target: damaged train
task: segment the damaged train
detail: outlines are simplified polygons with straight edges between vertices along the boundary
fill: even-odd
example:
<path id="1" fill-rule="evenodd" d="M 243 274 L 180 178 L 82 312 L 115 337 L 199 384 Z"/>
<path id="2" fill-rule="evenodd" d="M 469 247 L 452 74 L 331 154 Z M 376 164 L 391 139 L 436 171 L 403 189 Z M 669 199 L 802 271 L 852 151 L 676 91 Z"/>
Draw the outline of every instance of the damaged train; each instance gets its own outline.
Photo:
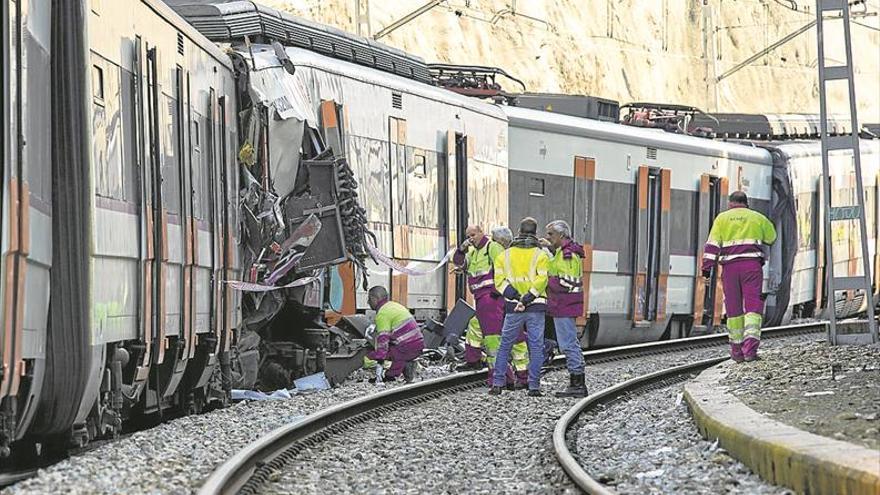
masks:
<path id="1" fill-rule="evenodd" d="M 669 133 L 650 124 L 658 109 L 644 104 L 618 124 L 617 107 L 608 100 L 577 100 L 571 112 L 557 95 L 484 98 L 497 93 L 497 85 L 463 82 L 455 66 L 432 67 L 404 52 L 242 0 L 122 0 L 114 2 L 2 0 L 3 38 L 3 101 L 4 119 L 0 299 L 3 305 L 0 341 L 0 458 L 14 448 L 19 459 L 48 446 L 82 445 L 95 438 L 118 435 L 133 419 L 193 412 L 227 403 L 231 388 L 287 388 L 292 378 L 322 370 L 336 383 L 360 365 L 367 349 L 366 284 L 382 284 L 421 321 L 442 321 L 458 299 L 467 299 L 463 278 L 446 270 L 433 270 L 469 224 L 514 224 L 523 216 L 567 220 L 584 248 L 584 348 L 656 340 L 712 331 L 724 322 L 720 283 L 703 286 L 698 267 L 703 240 L 728 191 L 742 188 L 776 224 L 781 236 L 764 271 L 769 325 L 819 315 L 831 306 L 848 315 L 863 309 L 859 293 L 822 294 L 826 273 L 820 227 L 819 148 L 813 122 L 779 124 L 786 129 L 738 135 L 739 124 L 718 125 L 715 133 L 672 124 Z M 871 254 L 878 265 L 877 169 L 880 140 L 862 141 Z M 856 270 L 860 250 L 842 222 L 833 243 L 839 271 Z M 853 178 L 841 172 L 850 156 L 833 156 L 837 195 L 853 195 Z"/>

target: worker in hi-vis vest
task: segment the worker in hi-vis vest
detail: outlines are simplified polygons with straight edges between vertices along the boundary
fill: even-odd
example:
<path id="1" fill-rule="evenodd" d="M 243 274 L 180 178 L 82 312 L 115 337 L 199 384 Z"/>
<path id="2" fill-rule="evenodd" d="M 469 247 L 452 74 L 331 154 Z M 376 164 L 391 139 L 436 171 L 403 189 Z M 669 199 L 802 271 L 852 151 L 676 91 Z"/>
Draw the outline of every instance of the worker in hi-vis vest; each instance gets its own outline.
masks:
<path id="1" fill-rule="evenodd" d="M 720 264 L 723 268 L 721 274 L 729 337 L 731 358 L 737 362 L 757 360 L 763 314 L 762 286 L 763 282 L 763 265 L 765 261 L 764 247 L 775 242 L 777 235 L 773 223 L 762 214 L 749 208 L 747 195 L 740 190 L 729 195 L 729 209 L 719 214 L 714 221 L 705 246 L 702 263 L 702 275 L 709 281 L 712 269 Z"/>
<path id="2" fill-rule="evenodd" d="M 529 355 L 528 378 L 529 396 L 540 396 L 540 374 L 544 359 L 544 337 L 549 257 L 537 238 L 537 222 L 531 217 L 521 220 L 518 236 L 512 242 L 510 247 L 498 256 L 494 262 L 494 276 L 495 286 L 505 299 L 505 315 L 500 345 L 493 377 L 493 384 L 489 393 L 493 395 L 500 394 L 505 382 L 505 371 L 509 361 L 512 348 L 523 325 L 526 327 Z"/>
<path id="3" fill-rule="evenodd" d="M 465 232 L 467 238 L 456 251 L 453 257 L 454 265 L 467 273 L 468 288 L 473 296 L 476 314 L 469 322 L 465 337 L 465 364 L 457 369 L 462 371 L 480 369 L 483 365 L 483 353 L 489 370 L 487 379 L 490 386 L 496 357 L 501 339 L 501 331 L 504 315 L 504 300 L 501 294 L 496 290 L 494 282 L 494 259 L 505 250 L 512 240 L 512 234 L 508 228 L 504 227 L 493 229 L 493 238 L 487 237 L 479 225 L 470 225 Z M 521 369 L 517 369 L 517 382 L 524 388 L 527 383 L 527 355 L 525 341 L 525 333 L 522 332 L 512 351 L 514 368 L 519 364 Z M 507 371 L 509 385 L 514 385 L 514 375 L 512 370 Z"/>
<path id="4" fill-rule="evenodd" d="M 421 353 L 424 347 L 423 335 L 419 326 L 408 309 L 399 303 L 389 300 L 389 294 L 383 286 L 373 286 L 368 293 L 368 303 L 371 308 L 376 311 L 375 324 L 375 349 L 366 356 L 370 359 L 377 361 L 379 366 L 383 366 L 385 360 L 390 360 L 391 364 L 384 374 L 385 381 L 393 380 L 402 374 L 407 382 L 411 382 L 415 375 L 415 360 Z"/>
<path id="5" fill-rule="evenodd" d="M 562 220 L 554 220 L 546 226 L 546 245 L 553 250 L 554 254 L 550 261 L 549 271 L 547 315 L 553 318 L 557 342 L 566 359 L 566 363 L 570 374 L 570 384 L 566 389 L 556 394 L 557 397 L 586 397 L 588 392 L 585 382 L 583 352 L 577 336 L 576 318 L 583 315 L 584 303 L 583 284 L 582 280 L 584 249 L 571 238 L 571 229 L 568 223 Z"/>

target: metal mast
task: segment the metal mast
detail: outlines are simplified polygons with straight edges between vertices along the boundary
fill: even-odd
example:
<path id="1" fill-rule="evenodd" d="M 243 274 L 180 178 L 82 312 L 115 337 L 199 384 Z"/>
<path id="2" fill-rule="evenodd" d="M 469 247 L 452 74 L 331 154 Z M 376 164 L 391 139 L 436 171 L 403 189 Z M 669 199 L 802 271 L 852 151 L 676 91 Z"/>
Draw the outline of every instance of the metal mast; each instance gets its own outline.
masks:
<path id="1" fill-rule="evenodd" d="M 823 187 L 825 249 L 828 290 L 827 294 L 830 320 L 829 339 L 832 345 L 874 343 L 878 342 L 877 323 L 875 319 L 871 269 L 869 260 L 868 241 L 864 204 L 864 194 L 859 142 L 859 132 L 854 85 L 850 14 L 848 0 L 817 0 L 816 17 L 818 54 L 821 150 L 823 175 L 822 179 Z M 862 275 L 838 277 L 835 273 L 832 227 L 834 221 L 858 221 L 861 252 Z M 835 304 L 835 292 L 844 290 L 863 290 L 867 313 L 867 332 L 840 334 L 838 326 Z M 853 154 L 852 166 L 856 184 L 854 204 L 833 206 L 829 154 L 837 150 L 848 150 Z M 847 81 L 851 124 L 850 135 L 830 136 L 828 132 L 827 90 L 826 83 L 839 80 Z M 824 51 L 824 22 L 832 22 L 832 19 L 824 19 L 825 12 L 841 12 L 840 17 L 833 17 L 843 23 L 845 58 L 843 65 L 826 66 Z"/>

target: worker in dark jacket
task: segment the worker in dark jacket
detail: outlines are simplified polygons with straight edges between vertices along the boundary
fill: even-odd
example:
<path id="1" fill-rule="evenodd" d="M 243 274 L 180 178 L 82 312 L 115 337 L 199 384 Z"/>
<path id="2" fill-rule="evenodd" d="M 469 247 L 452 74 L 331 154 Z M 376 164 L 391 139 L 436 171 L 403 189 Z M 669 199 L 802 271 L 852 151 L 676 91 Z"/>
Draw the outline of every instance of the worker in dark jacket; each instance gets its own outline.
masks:
<path id="1" fill-rule="evenodd" d="M 773 223 L 762 214 L 748 208 L 748 197 L 744 192 L 736 191 L 729 196 L 729 209 L 721 213 L 716 217 L 705 245 L 702 264 L 702 274 L 708 282 L 711 276 L 711 270 L 718 265 L 722 266 L 721 275 L 727 319 L 731 358 L 737 362 L 757 360 L 763 314 L 762 288 L 763 282 L 764 247 L 775 242 L 777 236 Z"/>
<path id="2" fill-rule="evenodd" d="M 377 361 L 381 367 L 385 360 L 390 360 L 392 365 L 385 371 L 384 380 L 393 380 L 403 373 L 407 382 L 413 381 L 415 373 L 415 360 L 421 353 L 424 347 L 423 335 L 416 321 L 406 307 L 394 301 L 390 301 L 387 290 L 380 286 L 373 286 L 368 293 L 368 303 L 371 308 L 376 311 L 375 328 L 376 341 L 374 350 L 367 355 L 368 358 Z"/>
<path id="3" fill-rule="evenodd" d="M 547 315 L 553 317 L 558 345 L 566 357 L 566 361 L 570 376 L 570 384 L 563 392 L 557 392 L 557 397 L 587 397 L 584 372 L 584 360 L 581 347 L 577 337 L 577 330 L 575 319 L 583 315 L 583 291 L 582 282 L 583 268 L 582 261 L 584 253 L 583 247 L 571 239 L 571 230 L 566 221 L 556 220 L 546 225 L 546 239 L 548 247 L 555 253 L 550 260 L 549 269 Z"/>

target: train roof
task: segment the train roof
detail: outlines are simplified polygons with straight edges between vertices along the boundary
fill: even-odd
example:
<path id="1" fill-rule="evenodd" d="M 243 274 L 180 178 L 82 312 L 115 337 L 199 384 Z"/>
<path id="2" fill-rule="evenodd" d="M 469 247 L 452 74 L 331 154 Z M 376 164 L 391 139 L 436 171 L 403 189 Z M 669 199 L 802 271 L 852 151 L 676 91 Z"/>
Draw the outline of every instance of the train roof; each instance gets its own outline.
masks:
<path id="1" fill-rule="evenodd" d="M 511 127 L 518 127 L 592 138 L 606 141 L 642 145 L 666 150 L 705 155 L 772 166 L 772 161 L 768 151 L 754 145 L 732 143 L 666 132 L 659 129 L 650 129 L 557 114 L 557 113 L 507 106 L 501 106 L 509 119 Z"/>
<path id="2" fill-rule="evenodd" d="M 205 36 L 163 0 L 140 0 L 147 5 L 160 17 L 178 29 L 180 33 L 190 40 L 194 44 L 209 54 L 227 69 L 232 70 L 232 65 L 227 54 L 214 42 L 209 39 Z"/>
<path id="3" fill-rule="evenodd" d="M 422 58 L 371 39 L 355 35 L 336 28 L 311 21 L 251 1 L 231 0 L 163 0 L 205 36 L 216 42 L 240 43 L 244 42 L 269 43 L 276 41 L 284 45 L 309 49 L 330 57 L 346 60 L 362 65 L 428 83 L 432 80 L 427 66 Z"/>
<path id="4" fill-rule="evenodd" d="M 495 105 L 487 103 L 428 84 L 423 83 L 387 72 L 377 70 L 346 61 L 328 57 L 302 48 L 285 47 L 285 52 L 295 67 L 308 67 L 343 77 L 348 77 L 403 93 L 411 94 L 468 110 L 490 117 L 505 121 L 507 120 L 505 113 Z M 246 59 L 251 60 L 251 52 L 256 63 L 256 70 L 267 67 L 283 67 L 270 45 L 252 45 L 250 50 L 240 47 L 237 52 Z"/>
<path id="5" fill-rule="evenodd" d="M 790 159 L 819 156 L 821 152 L 821 145 L 819 140 L 812 140 L 810 141 L 789 141 L 765 143 L 755 143 L 759 146 L 781 154 Z M 867 154 L 876 155 L 880 155 L 880 140 L 872 139 L 859 139 L 861 153 L 863 156 Z M 830 154 L 849 154 L 848 150 L 835 150 Z"/>

